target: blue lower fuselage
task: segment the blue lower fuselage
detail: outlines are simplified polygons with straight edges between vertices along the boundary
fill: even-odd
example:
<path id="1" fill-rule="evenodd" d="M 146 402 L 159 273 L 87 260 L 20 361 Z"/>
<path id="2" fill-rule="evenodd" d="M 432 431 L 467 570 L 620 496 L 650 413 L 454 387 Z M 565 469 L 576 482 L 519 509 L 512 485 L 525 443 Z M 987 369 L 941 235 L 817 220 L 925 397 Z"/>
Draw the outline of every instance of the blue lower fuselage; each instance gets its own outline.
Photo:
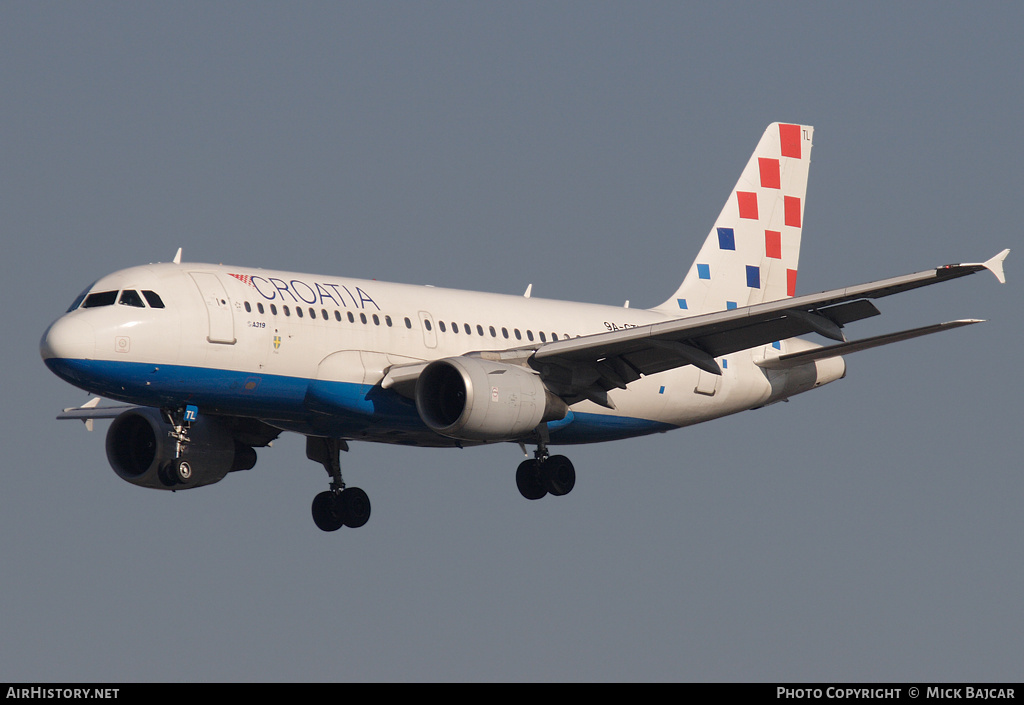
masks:
<path id="1" fill-rule="evenodd" d="M 255 418 L 286 431 L 350 439 L 436 447 L 450 447 L 473 444 L 442 436 L 429 429 L 420 418 L 414 401 L 380 386 L 208 368 L 115 361 L 48 358 L 45 363 L 57 376 L 92 393 L 123 402 L 156 407 L 176 408 L 189 404 L 199 407 L 203 413 Z M 677 427 L 663 422 L 612 415 L 570 411 L 566 418 L 548 424 L 552 444 L 577 444 L 614 440 L 671 430 Z"/>

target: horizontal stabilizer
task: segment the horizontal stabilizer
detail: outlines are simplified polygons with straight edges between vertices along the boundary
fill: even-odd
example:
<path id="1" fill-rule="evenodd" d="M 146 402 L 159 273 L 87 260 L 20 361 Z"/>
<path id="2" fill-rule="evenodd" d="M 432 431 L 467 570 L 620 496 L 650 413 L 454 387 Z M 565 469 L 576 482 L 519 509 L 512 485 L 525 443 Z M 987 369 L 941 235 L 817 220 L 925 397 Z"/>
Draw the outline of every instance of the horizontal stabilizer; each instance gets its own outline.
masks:
<path id="1" fill-rule="evenodd" d="M 951 329 L 982 322 L 978 319 L 962 319 L 873 337 L 860 340 L 822 347 L 763 360 L 755 362 L 758 366 L 768 369 L 785 369 L 817 360 L 843 355 Z"/>

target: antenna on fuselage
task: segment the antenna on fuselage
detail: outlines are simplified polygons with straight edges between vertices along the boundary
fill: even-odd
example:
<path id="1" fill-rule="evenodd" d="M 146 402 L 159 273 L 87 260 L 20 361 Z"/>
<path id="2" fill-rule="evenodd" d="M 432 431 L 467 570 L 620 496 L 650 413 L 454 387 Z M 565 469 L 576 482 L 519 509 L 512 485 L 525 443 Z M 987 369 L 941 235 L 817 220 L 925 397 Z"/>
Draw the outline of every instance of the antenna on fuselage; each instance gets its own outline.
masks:
<path id="1" fill-rule="evenodd" d="M 183 248 L 179 247 L 172 261 L 176 264 L 181 264 L 182 249 Z"/>
<path id="2" fill-rule="evenodd" d="M 530 298 L 531 297 L 532 287 L 532 283 L 530 283 L 527 288 L 523 296 L 526 298 Z"/>

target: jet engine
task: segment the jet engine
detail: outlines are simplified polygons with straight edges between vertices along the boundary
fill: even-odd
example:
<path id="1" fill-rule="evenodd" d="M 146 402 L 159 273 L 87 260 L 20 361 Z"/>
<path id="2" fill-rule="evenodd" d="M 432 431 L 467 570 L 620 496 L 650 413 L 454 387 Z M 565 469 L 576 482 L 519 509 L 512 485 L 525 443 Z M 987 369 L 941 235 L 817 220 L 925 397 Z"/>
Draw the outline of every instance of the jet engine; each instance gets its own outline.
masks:
<path id="1" fill-rule="evenodd" d="M 473 441 L 509 441 L 527 436 L 541 423 L 564 418 L 568 411 L 567 405 L 547 389 L 537 374 L 521 366 L 467 357 L 454 357 L 434 361 L 425 367 L 417 380 L 415 400 L 420 417 L 429 428 L 447 437 Z"/>
<path id="2" fill-rule="evenodd" d="M 188 442 L 183 445 L 182 458 L 187 461 L 187 480 L 171 471 L 176 458 L 176 441 L 171 435 L 174 428 L 158 409 L 140 407 L 123 412 L 112 422 L 106 437 L 106 453 L 111 466 L 118 476 L 135 485 L 158 489 L 185 489 L 215 483 L 232 471 L 249 469 L 255 465 L 256 455 L 254 448 L 237 441 L 229 430 L 215 418 L 201 416 L 187 428 Z"/>

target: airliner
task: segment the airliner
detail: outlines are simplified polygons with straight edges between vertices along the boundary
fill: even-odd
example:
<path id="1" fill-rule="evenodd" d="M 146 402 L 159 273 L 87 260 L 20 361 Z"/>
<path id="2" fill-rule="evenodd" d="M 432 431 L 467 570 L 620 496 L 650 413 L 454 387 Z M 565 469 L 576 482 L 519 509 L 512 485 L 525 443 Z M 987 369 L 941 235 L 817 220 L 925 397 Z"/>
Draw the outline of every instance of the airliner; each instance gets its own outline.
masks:
<path id="1" fill-rule="evenodd" d="M 501 442 L 517 443 L 525 456 L 514 474 L 519 492 L 529 500 L 568 494 L 576 484 L 576 470 L 567 456 L 550 453 L 553 446 L 609 441 L 668 431 L 785 400 L 846 376 L 843 355 L 979 322 L 961 319 L 852 341 L 844 333 L 846 325 L 879 314 L 876 299 L 989 269 L 1003 283 L 1006 249 L 985 262 L 946 265 L 911 274 L 813 294 L 797 295 L 796 285 L 813 127 L 775 122 L 766 129 L 682 283 L 662 304 L 646 309 L 546 300 L 532 296 L 474 292 L 335 276 L 184 262 L 180 248 L 171 262 L 122 269 L 91 284 L 43 334 L 40 353 L 51 372 L 96 396 L 83 406 L 65 409 L 58 419 L 110 419 L 105 452 L 116 475 L 137 486 L 174 491 L 207 485 L 255 465 L 257 453 L 286 431 L 305 435 L 307 458 L 324 466 L 330 485 L 312 500 L 313 523 L 324 532 L 363 526 L 371 514 L 365 491 L 344 484 L 340 457 L 353 441 L 459 448 Z"/>

